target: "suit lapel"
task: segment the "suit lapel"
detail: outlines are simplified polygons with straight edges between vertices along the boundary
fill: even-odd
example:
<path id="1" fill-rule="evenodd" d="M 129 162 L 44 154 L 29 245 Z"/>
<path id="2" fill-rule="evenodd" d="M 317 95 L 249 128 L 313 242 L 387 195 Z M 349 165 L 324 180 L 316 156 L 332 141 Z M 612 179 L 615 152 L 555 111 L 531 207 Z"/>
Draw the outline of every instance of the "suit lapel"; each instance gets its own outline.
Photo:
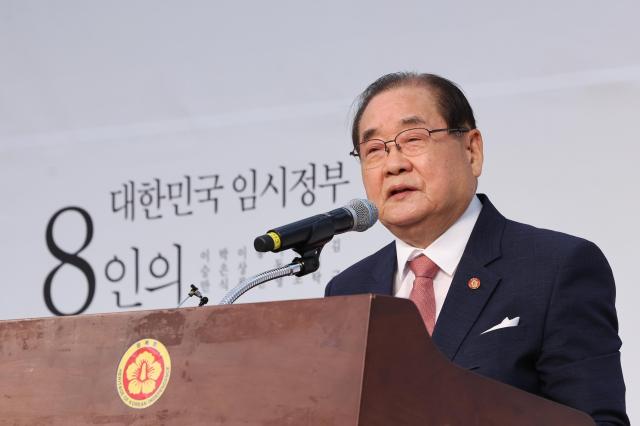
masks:
<path id="1" fill-rule="evenodd" d="M 367 282 L 363 283 L 366 287 L 366 292 L 383 295 L 393 295 L 394 276 L 397 264 L 397 259 L 395 245 L 394 241 L 383 248 L 380 252 L 380 256 L 377 256 L 375 263 L 371 269 L 369 279 Z"/>
<path id="2" fill-rule="evenodd" d="M 483 194 L 477 195 L 483 203 L 483 207 L 456 271 L 451 285 L 436 324 L 432 338 L 434 342 L 448 358 L 453 359 L 462 343 L 498 284 L 501 280 L 499 276 L 486 266 L 501 256 L 501 241 L 506 219 L 501 215 Z M 480 287 L 472 290 L 467 283 L 472 278 L 480 279 Z"/>

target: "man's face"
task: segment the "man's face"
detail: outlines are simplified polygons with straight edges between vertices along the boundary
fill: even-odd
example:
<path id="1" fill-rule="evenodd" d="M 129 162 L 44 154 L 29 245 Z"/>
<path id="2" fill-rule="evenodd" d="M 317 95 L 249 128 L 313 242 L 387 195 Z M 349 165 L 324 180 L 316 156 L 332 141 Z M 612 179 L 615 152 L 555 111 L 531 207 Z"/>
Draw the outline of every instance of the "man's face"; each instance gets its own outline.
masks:
<path id="1" fill-rule="evenodd" d="M 463 213 L 475 192 L 483 161 L 482 139 L 478 130 L 462 134 L 434 133 L 425 153 L 411 157 L 404 156 L 393 144 L 388 144 L 390 152 L 382 165 L 373 169 L 362 168 L 363 181 L 368 198 L 378 207 L 380 220 L 394 235 L 415 246 L 425 247 L 446 230 Z M 365 109 L 359 124 L 360 143 L 363 137 L 390 140 L 403 130 L 418 127 L 433 129 L 446 128 L 447 124 L 437 109 L 435 101 L 429 90 L 420 86 L 408 85 L 384 91 L 373 98 Z"/>

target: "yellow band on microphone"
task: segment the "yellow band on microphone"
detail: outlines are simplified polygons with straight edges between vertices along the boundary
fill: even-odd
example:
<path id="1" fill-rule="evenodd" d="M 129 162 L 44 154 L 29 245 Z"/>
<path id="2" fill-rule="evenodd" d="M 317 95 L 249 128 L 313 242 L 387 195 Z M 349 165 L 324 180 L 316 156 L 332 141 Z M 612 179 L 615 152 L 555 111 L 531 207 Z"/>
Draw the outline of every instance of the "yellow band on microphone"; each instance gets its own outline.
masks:
<path id="1" fill-rule="evenodd" d="M 274 250 L 278 250 L 281 246 L 281 240 L 279 235 L 275 232 L 272 231 L 265 234 L 271 237 L 274 243 Z"/>

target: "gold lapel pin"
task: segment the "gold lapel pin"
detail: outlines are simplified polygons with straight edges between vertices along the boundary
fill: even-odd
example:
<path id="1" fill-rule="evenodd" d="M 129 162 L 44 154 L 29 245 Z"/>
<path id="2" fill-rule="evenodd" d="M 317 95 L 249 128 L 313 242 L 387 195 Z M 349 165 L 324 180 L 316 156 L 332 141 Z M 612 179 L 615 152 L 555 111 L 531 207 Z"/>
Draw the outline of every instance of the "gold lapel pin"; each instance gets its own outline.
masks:
<path id="1" fill-rule="evenodd" d="M 481 284 L 481 283 L 480 279 L 476 277 L 473 277 L 469 279 L 467 284 L 470 289 L 475 290 L 479 288 Z"/>

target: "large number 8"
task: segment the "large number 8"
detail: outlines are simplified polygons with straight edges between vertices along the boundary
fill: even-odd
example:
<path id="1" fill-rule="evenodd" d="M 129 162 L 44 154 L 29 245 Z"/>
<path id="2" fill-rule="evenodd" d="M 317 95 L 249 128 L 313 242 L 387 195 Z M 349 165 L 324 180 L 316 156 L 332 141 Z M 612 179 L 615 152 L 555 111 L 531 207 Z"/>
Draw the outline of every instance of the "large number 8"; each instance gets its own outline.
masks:
<path id="1" fill-rule="evenodd" d="M 54 257 L 62 262 L 47 275 L 44 285 L 44 299 L 48 308 L 53 314 L 61 316 L 66 315 L 74 315 L 82 313 L 88 308 L 92 301 L 95 293 L 96 282 L 94 273 L 88 262 L 77 256 L 82 251 L 88 246 L 92 239 L 93 235 L 93 224 L 90 216 L 85 210 L 78 207 L 66 207 L 56 212 L 48 223 L 46 231 L 46 243 L 49 250 Z M 54 304 L 51 295 L 51 291 L 52 281 L 56 272 L 65 264 L 69 264 L 75 266 L 85 275 L 87 282 L 87 296 L 83 306 L 75 312 L 69 313 L 62 313 Z M 68 253 L 59 248 L 55 242 L 53 236 L 53 229 L 56 219 L 62 214 L 69 211 L 74 211 L 80 214 L 84 219 L 87 231 L 83 245 L 74 253 Z"/>

